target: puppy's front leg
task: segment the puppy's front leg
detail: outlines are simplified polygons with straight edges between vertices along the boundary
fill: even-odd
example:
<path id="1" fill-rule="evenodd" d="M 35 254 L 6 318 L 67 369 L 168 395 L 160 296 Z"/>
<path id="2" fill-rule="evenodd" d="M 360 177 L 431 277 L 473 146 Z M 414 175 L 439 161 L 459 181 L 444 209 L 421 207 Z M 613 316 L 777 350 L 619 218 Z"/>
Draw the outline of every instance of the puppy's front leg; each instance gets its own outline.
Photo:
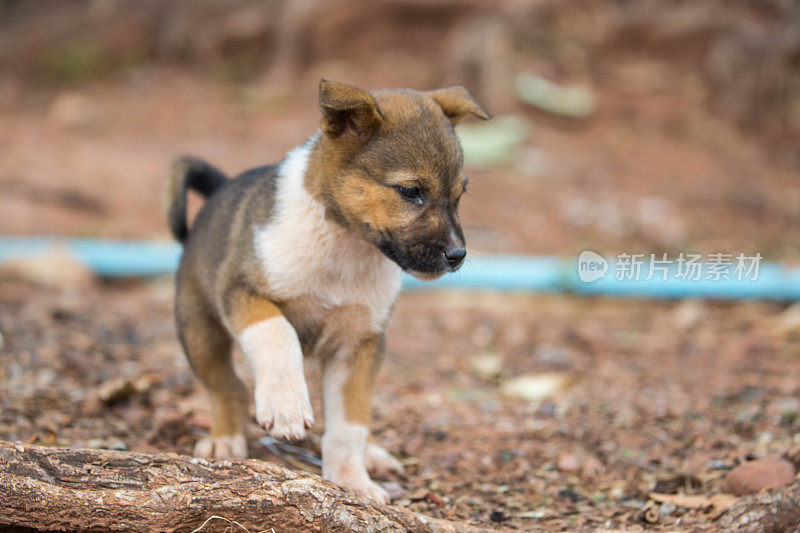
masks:
<path id="1" fill-rule="evenodd" d="M 274 437 L 292 439 L 302 439 L 313 423 L 313 414 L 304 373 L 302 350 L 295 330 L 274 304 L 268 300 L 238 291 L 228 298 L 229 319 L 237 341 L 252 365 L 255 375 L 255 394 L 256 420 Z"/>
<path id="2" fill-rule="evenodd" d="M 383 349 L 381 337 L 377 335 L 363 341 L 354 348 L 345 346 L 323 360 L 323 390 L 325 414 L 325 431 L 322 440 L 323 477 L 348 488 L 381 503 L 389 503 L 388 493 L 370 479 L 365 464 L 365 456 L 371 407 L 371 394 Z"/>

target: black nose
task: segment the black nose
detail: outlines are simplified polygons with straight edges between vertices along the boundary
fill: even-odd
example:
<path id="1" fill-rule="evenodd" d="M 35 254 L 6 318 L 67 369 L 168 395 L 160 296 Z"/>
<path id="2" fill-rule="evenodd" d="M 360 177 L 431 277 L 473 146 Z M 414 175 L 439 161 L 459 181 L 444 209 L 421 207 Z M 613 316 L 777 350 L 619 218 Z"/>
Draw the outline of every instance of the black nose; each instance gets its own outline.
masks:
<path id="1" fill-rule="evenodd" d="M 466 255 L 466 248 L 459 246 L 449 246 L 445 249 L 444 254 L 450 267 L 454 268 L 460 265 L 463 261 Z"/>

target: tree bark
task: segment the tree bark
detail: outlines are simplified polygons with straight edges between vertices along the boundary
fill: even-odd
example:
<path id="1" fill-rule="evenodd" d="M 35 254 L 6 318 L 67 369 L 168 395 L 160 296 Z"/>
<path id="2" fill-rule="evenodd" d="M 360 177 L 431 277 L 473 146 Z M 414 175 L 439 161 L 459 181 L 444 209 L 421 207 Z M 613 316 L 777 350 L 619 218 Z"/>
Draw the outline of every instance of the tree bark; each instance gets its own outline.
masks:
<path id="1" fill-rule="evenodd" d="M 763 533 L 800 533 L 800 480 L 796 479 L 793 483 L 787 486 L 764 493 L 743 497 L 730 509 L 725 513 L 720 522 L 725 531 Z"/>
<path id="2" fill-rule="evenodd" d="M 213 519 L 202 528 L 203 533 L 233 527 L 229 530 L 255 533 L 263 531 L 399 531 L 444 532 L 475 531 L 466 524 L 430 518 L 397 506 L 373 504 L 313 474 L 294 472 L 273 464 L 257 460 L 208 461 L 172 454 L 153 455 L 115 451 L 56 449 L 0 441 L 0 526 L 57 531 L 193 531 L 214 515 L 227 520 Z"/>

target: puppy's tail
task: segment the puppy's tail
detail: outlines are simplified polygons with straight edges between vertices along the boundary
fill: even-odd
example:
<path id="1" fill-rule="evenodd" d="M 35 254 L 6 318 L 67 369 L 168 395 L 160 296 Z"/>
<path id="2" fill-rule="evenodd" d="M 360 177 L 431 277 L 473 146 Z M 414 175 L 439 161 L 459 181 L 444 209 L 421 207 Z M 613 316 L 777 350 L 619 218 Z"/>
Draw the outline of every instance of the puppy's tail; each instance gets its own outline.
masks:
<path id="1" fill-rule="evenodd" d="M 172 234 L 179 242 L 184 242 L 189 232 L 186 217 L 187 195 L 188 189 L 193 189 L 207 198 L 228 181 L 227 176 L 217 169 L 202 160 L 184 156 L 175 161 L 165 189 L 165 203 L 168 223 Z"/>

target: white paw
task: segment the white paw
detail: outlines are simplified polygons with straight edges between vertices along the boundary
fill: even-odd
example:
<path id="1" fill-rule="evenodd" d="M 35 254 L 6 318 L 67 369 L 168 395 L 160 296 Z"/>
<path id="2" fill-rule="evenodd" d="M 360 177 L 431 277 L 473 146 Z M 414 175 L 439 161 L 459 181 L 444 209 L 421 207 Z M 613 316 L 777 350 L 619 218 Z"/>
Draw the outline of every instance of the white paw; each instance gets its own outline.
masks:
<path id="1" fill-rule="evenodd" d="M 269 387 L 257 387 L 255 395 L 256 413 L 256 418 L 259 424 L 267 430 L 272 437 L 293 440 L 300 440 L 305 437 L 306 431 L 314 424 L 314 417 L 305 380 L 301 376 L 300 383 L 293 386 L 285 384 Z"/>
<path id="2" fill-rule="evenodd" d="M 243 434 L 230 435 L 215 437 L 207 436 L 198 441 L 194 449 L 194 456 L 197 457 L 211 459 L 222 459 L 243 458 L 247 458 L 247 441 Z"/>
<path id="3" fill-rule="evenodd" d="M 392 472 L 400 475 L 404 475 L 404 467 L 399 461 L 382 447 L 372 443 L 368 443 L 366 447 L 365 458 L 365 463 L 367 471 L 373 476 L 378 477 L 385 477 Z"/>
<path id="4" fill-rule="evenodd" d="M 372 500 L 380 504 L 388 504 L 391 499 L 388 492 L 381 486 L 369 479 L 368 475 L 346 476 L 342 477 L 336 476 L 329 480 L 357 493 L 362 496 Z"/>
<path id="5" fill-rule="evenodd" d="M 388 492 L 382 487 L 374 482 L 370 481 L 359 488 L 353 488 L 354 491 L 380 504 L 386 504 L 390 503 L 391 499 Z"/>

